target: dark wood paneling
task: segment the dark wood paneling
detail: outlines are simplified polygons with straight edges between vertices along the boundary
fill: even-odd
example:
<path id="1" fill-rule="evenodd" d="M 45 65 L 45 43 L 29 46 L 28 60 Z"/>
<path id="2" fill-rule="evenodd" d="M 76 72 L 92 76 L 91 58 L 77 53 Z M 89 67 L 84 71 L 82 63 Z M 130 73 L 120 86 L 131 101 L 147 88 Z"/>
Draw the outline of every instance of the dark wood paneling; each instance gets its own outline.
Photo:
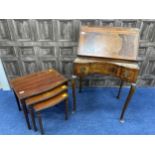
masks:
<path id="1" fill-rule="evenodd" d="M 140 28 L 140 44 L 138 56 L 138 60 L 140 67 L 140 73 L 137 82 L 139 86 L 155 86 L 155 20 L 127 19 L 111 19 L 107 20 L 101 19 L 94 19 L 72 20 L 68 20 L 46 19 L 42 20 L 34 19 L 10 19 L 6 20 L 1 18 L 0 23 L 0 56 L 2 59 L 3 64 L 8 77 L 12 79 L 13 78 L 33 72 L 53 67 L 55 68 L 64 74 L 70 77 L 73 72 L 73 61 L 76 56 L 79 34 L 80 25 L 102 26 L 106 26 L 135 27 Z M 85 85 L 96 86 L 114 86 L 119 84 L 119 80 L 116 78 L 105 76 L 97 77 L 99 76 L 94 76 L 90 78 L 88 77 L 84 82 Z"/>

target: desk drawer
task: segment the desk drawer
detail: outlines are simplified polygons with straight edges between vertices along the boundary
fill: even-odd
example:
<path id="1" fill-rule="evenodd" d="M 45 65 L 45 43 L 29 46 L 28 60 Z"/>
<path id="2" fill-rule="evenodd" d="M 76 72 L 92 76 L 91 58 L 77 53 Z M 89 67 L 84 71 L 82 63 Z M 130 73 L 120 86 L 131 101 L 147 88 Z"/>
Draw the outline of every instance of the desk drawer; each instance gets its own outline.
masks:
<path id="1" fill-rule="evenodd" d="M 123 68 L 122 67 L 120 76 L 123 80 L 131 82 L 136 82 L 138 74 L 138 70 L 131 69 L 127 68 Z"/>
<path id="2" fill-rule="evenodd" d="M 78 76 L 82 75 L 86 75 L 89 74 L 90 67 L 88 66 L 90 65 L 80 64 L 75 64 L 74 67 L 74 74 L 76 75 L 80 75 Z"/>
<path id="3" fill-rule="evenodd" d="M 94 73 L 96 73 L 108 75 L 113 75 L 118 76 L 119 74 L 119 70 L 121 69 L 117 66 L 110 64 L 91 64 L 91 68 L 90 66 L 91 70 L 91 72 Z"/>

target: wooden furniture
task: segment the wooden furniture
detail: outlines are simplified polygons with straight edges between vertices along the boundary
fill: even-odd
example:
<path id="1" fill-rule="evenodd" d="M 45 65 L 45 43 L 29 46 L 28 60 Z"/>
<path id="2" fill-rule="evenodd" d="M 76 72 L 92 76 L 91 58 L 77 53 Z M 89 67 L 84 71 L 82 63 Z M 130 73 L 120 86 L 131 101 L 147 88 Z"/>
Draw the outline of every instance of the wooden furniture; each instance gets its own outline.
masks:
<path id="1" fill-rule="evenodd" d="M 29 109 L 31 116 L 33 127 L 36 132 L 37 129 L 35 121 L 35 117 L 34 112 L 36 113 L 38 118 L 40 129 L 40 133 L 43 134 L 44 134 L 43 126 L 42 124 L 42 120 L 40 112 L 43 110 L 54 106 L 65 100 L 65 118 L 67 121 L 68 117 L 68 96 L 67 89 L 68 89 L 67 85 L 61 85 L 63 86 L 59 86 L 52 90 L 48 92 L 30 98 L 25 101 L 26 105 L 30 108 Z"/>
<path id="2" fill-rule="evenodd" d="M 80 56 L 100 57 L 105 58 L 119 59 L 126 60 L 136 60 L 138 47 L 139 35 L 139 29 L 134 28 L 130 28 L 110 27 L 92 27 L 84 26 L 82 27 L 81 27 L 79 43 L 78 54 Z"/>
<path id="3" fill-rule="evenodd" d="M 24 114 L 28 128 L 31 129 L 30 123 L 29 121 L 28 114 L 25 102 L 25 100 L 31 97 L 47 92 L 55 88 L 64 84 L 67 85 L 69 80 L 65 77 L 53 69 L 48 69 L 50 70 L 47 70 L 23 76 L 24 77 L 19 77 L 10 81 L 11 86 L 15 95 L 17 102 L 17 103 L 19 110 L 21 110 L 20 103 L 21 103 Z M 77 109 L 76 108 L 76 102 L 75 104 L 76 99 L 74 98 L 73 99 L 73 110 Z M 72 88 L 75 89 L 75 83 L 73 78 L 72 83 Z M 44 93 L 43 98 L 43 99 L 47 97 Z M 73 90 L 73 93 L 75 93 L 75 90 Z M 73 98 L 74 96 L 75 98 L 75 94 L 73 94 Z M 34 98 L 33 98 L 34 100 L 36 99 Z"/>
<path id="4" fill-rule="evenodd" d="M 117 97 L 118 98 L 120 97 L 121 89 L 123 85 L 123 81 L 131 83 L 131 87 L 127 98 L 123 107 L 123 109 L 120 117 L 120 121 L 124 123 L 124 114 L 135 90 L 137 77 L 138 77 L 139 69 L 138 63 L 136 61 L 138 45 L 139 31 L 138 29 L 131 28 L 97 27 L 93 27 L 83 26 L 85 27 L 81 27 L 79 44 L 78 53 L 78 57 L 75 59 L 74 64 L 74 74 L 78 76 L 79 78 L 79 90 L 81 93 L 82 85 L 82 80 L 85 76 L 93 74 L 110 75 L 117 77 L 121 79 L 121 82 L 119 90 Z"/>

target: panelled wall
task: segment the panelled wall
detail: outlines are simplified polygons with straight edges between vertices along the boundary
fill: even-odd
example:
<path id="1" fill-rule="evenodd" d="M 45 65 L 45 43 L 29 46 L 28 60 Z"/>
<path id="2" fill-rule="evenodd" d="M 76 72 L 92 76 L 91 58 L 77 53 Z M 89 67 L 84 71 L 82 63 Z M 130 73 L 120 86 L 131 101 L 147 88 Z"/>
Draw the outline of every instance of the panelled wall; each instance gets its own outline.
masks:
<path id="1" fill-rule="evenodd" d="M 92 25 L 107 26 L 136 27 L 140 29 L 140 44 L 138 58 L 139 63 L 140 67 L 140 74 L 137 83 L 140 86 L 155 86 L 155 20 L 103 20 L 99 19 L 93 20 L 59 20 L 55 19 L 53 20 L 47 19 L 49 20 L 19 19 L 6 19 L 8 20 L 0 19 L 0 56 L 2 60 L 6 73 L 9 79 L 19 76 L 38 71 L 52 67 L 55 68 L 65 75 L 70 76 L 73 72 L 73 61 L 76 57 L 79 31 L 80 25 Z M 118 85 L 119 81 L 117 78 L 106 76 L 93 76 L 90 78 L 89 76 L 85 81 L 85 85 L 89 84 L 91 86 L 113 86 Z"/>

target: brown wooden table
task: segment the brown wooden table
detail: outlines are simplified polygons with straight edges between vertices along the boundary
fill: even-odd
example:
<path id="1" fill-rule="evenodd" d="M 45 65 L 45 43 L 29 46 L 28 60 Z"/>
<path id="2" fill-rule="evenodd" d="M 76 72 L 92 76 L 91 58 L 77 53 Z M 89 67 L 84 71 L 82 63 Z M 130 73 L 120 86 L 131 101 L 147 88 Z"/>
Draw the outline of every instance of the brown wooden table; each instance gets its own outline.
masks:
<path id="1" fill-rule="evenodd" d="M 11 86 L 15 95 L 17 102 L 17 103 L 19 110 L 21 110 L 20 103 L 21 103 L 24 114 L 28 128 L 29 129 L 31 129 L 30 123 L 29 121 L 28 114 L 25 102 L 26 99 L 33 96 L 38 95 L 42 93 L 46 92 L 53 89 L 54 88 L 63 84 L 68 84 L 68 79 L 53 69 L 49 69 L 49 70 L 42 71 L 40 72 L 34 73 L 21 77 L 19 77 L 10 81 Z M 72 85 L 73 87 L 71 88 L 75 89 L 75 87 L 73 83 Z M 75 106 L 75 99 L 73 99 L 74 103 Z M 75 94 L 73 94 L 73 97 L 75 97 Z M 75 90 L 72 91 L 75 93 Z"/>

